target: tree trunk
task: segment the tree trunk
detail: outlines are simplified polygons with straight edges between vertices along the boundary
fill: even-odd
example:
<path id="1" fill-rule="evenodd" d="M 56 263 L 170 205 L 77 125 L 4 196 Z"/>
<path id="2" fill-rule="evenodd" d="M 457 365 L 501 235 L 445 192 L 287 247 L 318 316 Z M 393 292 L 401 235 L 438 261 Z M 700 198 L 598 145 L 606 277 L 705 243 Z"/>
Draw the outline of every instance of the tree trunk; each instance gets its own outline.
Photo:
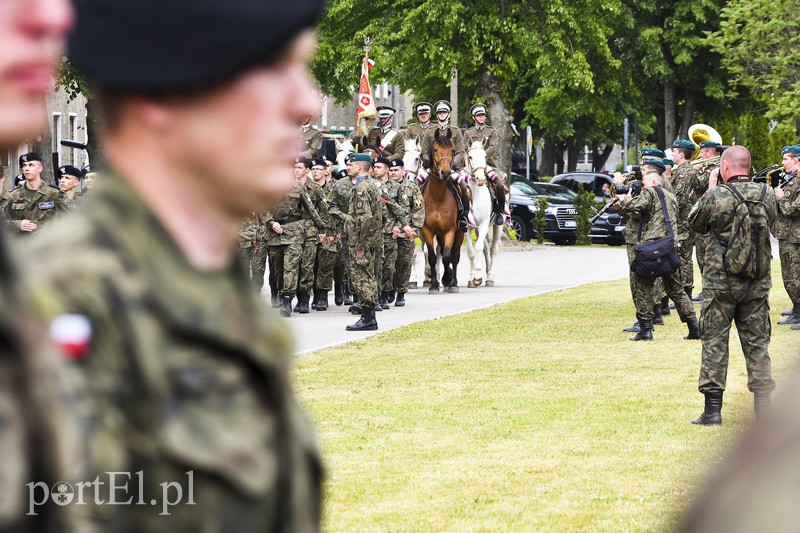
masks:
<path id="1" fill-rule="evenodd" d="M 478 84 L 477 91 L 488 107 L 487 111 L 491 120 L 491 124 L 498 132 L 498 149 L 496 157 L 496 163 L 500 170 L 507 173 L 511 173 L 513 137 L 513 131 L 511 126 L 513 118 L 503 101 L 499 81 L 493 76 L 484 71 L 480 76 Z"/>
<path id="2" fill-rule="evenodd" d="M 544 176 L 551 177 L 555 175 L 554 170 L 556 162 L 556 150 L 557 142 L 549 138 L 545 138 L 542 149 L 542 153 L 540 163 L 538 170 L 539 176 Z"/>
<path id="3" fill-rule="evenodd" d="M 674 84 L 671 81 L 664 84 L 664 132 L 665 136 L 664 143 L 662 146 L 671 145 L 676 138 L 677 128 L 675 88 Z"/>
<path id="4" fill-rule="evenodd" d="M 569 172 L 577 170 L 577 166 L 578 162 L 582 149 L 581 144 L 577 138 L 573 137 L 567 140 L 567 171 Z"/>
<path id="5" fill-rule="evenodd" d="M 685 100 L 683 118 L 679 133 L 679 138 L 684 139 L 688 139 L 688 131 L 690 127 L 694 122 L 697 98 L 697 93 L 692 89 L 687 87 L 685 93 Z"/>
<path id="6" fill-rule="evenodd" d="M 605 145 L 601 151 L 599 151 L 599 147 L 597 143 L 593 143 L 592 152 L 593 155 L 592 160 L 592 165 L 593 171 L 598 172 L 602 171 L 604 167 L 614 148 L 613 144 Z"/>

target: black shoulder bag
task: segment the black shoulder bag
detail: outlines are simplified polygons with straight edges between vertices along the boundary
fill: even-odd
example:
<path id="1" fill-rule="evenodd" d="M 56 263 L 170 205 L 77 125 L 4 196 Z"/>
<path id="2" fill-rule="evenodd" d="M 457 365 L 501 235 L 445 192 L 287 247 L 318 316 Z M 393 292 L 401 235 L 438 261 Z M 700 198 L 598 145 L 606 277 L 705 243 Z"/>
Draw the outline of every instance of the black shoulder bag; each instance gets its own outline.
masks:
<path id="1" fill-rule="evenodd" d="M 634 247 L 635 257 L 630 267 L 633 272 L 642 277 L 659 277 L 676 272 L 681 266 L 680 258 L 675 250 L 674 234 L 671 221 L 667 210 L 663 191 L 657 185 L 654 189 L 659 197 L 662 211 L 664 215 L 669 236 L 643 242 Z M 639 237 L 641 240 L 642 225 L 639 230 Z"/>

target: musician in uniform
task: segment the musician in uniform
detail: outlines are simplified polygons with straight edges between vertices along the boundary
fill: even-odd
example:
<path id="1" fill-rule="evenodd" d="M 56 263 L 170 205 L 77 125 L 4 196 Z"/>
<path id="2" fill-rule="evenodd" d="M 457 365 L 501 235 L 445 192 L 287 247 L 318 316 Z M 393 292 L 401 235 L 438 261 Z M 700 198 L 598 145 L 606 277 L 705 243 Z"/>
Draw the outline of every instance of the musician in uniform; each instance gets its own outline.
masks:
<path id="1" fill-rule="evenodd" d="M 711 172 L 720 166 L 717 161 L 708 161 L 699 165 L 694 165 L 694 168 L 699 171 L 702 185 L 700 196 L 708 189 L 708 182 Z M 705 267 L 705 252 L 708 245 L 708 239 L 705 235 L 695 234 L 695 253 L 701 274 Z M 721 146 L 717 141 L 706 140 L 699 143 L 699 159 L 705 159 L 714 158 L 719 155 L 716 149 Z M 693 298 L 693 302 L 699 303 L 701 299 L 701 293 Z"/>
<path id="2" fill-rule="evenodd" d="M 430 121 L 432 106 L 429 102 L 418 102 L 414 107 L 418 120 L 418 122 L 412 124 L 407 127 L 405 134 L 405 139 L 416 139 L 418 144 L 421 145 L 422 140 L 428 130 L 432 125 Z"/>
<path id="3" fill-rule="evenodd" d="M 678 139 L 672 143 L 672 155 L 677 165 L 672 172 L 671 179 L 672 190 L 678 201 L 678 214 L 677 223 L 680 235 L 685 236 L 679 243 L 678 251 L 681 259 L 680 277 L 685 291 L 690 299 L 692 298 L 693 285 L 693 262 L 692 255 L 694 243 L 694 233 L 688 228 L 688 214 L 694 204 L 702 195 L 703 187 L 699 173 L 691 164 L 690 160 L 694 150 L 694 143 L 687 139 Z"/>
<path id="4" fill-rule="evenodd" d="M 389 172 L 392 180 L 399 184 L 398 197 L 398 203 L 408 208 L 409 216 L 407 224 L 402 228 L 397 240 L 397 258 L 392 288 L 396 295 L 395 306 L 400 307 L 405 306 L 405 295 L 408 291 L 408 285 L 415 254 L 415 240 L 421 233 L 421 229 L 424 223 L 425 213 L 424 201 L 420 190 L 415 180 L 405 177 L 403 159 L 396 159 L 391 161 Z M 391 302 L 391 297 L 386 300 Z"/>
<path id="5" fill-rule="evenodd" d="M 323 134 L 318 128 L 310 123 L 312 116 L 306 114 L 300 127 L 300 134 L 301 144 L 299 156 L 311 159 L 316 157 L 322 146 Z"/>
<path id="6" fill-rule="evenodd" d="M 782 150 L 782 165 L 786 175 L 783 182 L 774 189 L 778 209 L 776 223 L 773 229 L 774 236 L 778 239 L 781 269 L 784 286 L 792 303 L 791 313 L 785 319 L 778 321 L 778 324 L 789 324 L 800 327 L 800 181 L 796 180 L 800 168 L 800 145 L 785 146 Z"/>
<path id="7" fill-rule="evenodd" d="M 495 157 L 497 152 L 499 136 L 496 129 L 486 123 L 487 118 L 486 105 L 482 103 L 476 103 L 469 109 L 475 124 L 464 132 L 464 143 L 467 150 L 471 148 L 474 142 L 480 142 L 486 152 L 487 166 L 496 167 Z M 502 180 L 498 183 L 498 172 L 487 173 L 489 177 L 488 182 L 495 194 L 496 212 L 495 225 L 502 225 L 504 221 L 503 215 L 505 210 L 506 197 L 505 184 Z"/>
<path id="8" fill-rule="evenodd" d="M 387 158 L 402 158 L 405 153 L 405 148 L 404 137 L 398 130 L 393 127 L 393 122 L 396 110 L 389 106 L 377 106 L 377 111 L 379 126 L 371 128 L 367 134 L 368 144 L 373 145 L 379 149 L 379 154 Z"/>

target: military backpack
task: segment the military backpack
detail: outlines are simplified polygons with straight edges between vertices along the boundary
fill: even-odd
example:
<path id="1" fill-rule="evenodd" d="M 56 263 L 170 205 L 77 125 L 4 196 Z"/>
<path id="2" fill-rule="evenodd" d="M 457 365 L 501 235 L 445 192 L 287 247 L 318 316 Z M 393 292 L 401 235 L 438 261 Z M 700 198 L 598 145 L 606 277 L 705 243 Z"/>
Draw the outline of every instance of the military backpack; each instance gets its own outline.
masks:
<path id="1" fill-rule="evenodd" d="M 762 278 L 770 270 L 771 252 L 769 225 L 767 211 L 764 201 L 767 190 L 766 185 L 762 186 L 761 192 L 757 200 L 747 199 L 734 187 L 729 184 L 725 184 L 721 187 L 730 191 L 738 201 L 735 207 L 730 239 L 726 242 L 716 236 L 724 246 L 723 259 L 723 266 L 727 274 L 753 280 Z"/>

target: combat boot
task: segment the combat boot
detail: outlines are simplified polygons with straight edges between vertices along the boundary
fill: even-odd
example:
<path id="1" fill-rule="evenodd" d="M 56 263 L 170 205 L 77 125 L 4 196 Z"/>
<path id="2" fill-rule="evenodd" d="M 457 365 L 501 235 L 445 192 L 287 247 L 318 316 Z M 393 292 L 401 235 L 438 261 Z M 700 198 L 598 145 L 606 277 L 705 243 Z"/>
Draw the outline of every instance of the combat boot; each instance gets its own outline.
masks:
<path id="1" fill-rule="evenodd" d="M 640 322 L 637 320 L 631 327 L 625 328 L 621 331 L 625 332 L 629 332 L 638 333 L 640 330 Z"/>
<path id="2" fill-rule="evenodd" d="M 696 419 L 692 420 L 692 424 L 699 425 L 722 425 L 721 412 L 723 397 L 723 392 L 716 392 L 714 393 L 705 393 L 705 403 L 704 412 Z"/>
<path id="3" fill-rule="evenodd" d="M 307 314 L 310 312 L 309 305 L 309 301 L 310 295 L 306 292 L 299 292 L 297 295 L 298 299 L 298 303 L 295 307 L 295 311 L 301 314 Z"/>
<path id="4" fill-rule="evenodd" d="M 388 295 L 388 291 L 382 291 L 380 297 L 379 304 L 382 309 L 389 309 Z"/>
<path id="5" fill-rule="evenodd" d="M 341 306 L 344 302 L 344 293 L 342 283 L 338 282 L 334 282 L 334 302 L 336 306 Z"/>
<path id="6" fill-rule="evenodd" d="M 360 319 L 354 324 L 346 326 L 346 331 L 370 331 L 378 329 L 377 322 L 375 316 L 374 309 L 364 305 Z"/>
<path id="7" fill-rule="evenodd" d="M 630 338 L 631 341 L 653 341 L 653 322 L 650 320 L 639 320 L 640 330 L 636 336 Z"/>
<path id="8" fill-rule="evenodd" d="M 293 295 L 289 294 L 281 295 L 281 299 L 280 312 L 281 316 L 287 317 L 291 316 L 292 310 L 292 305 Z"/>
<path id="9" fill-rule="evenodd" d="M 281 306 L 281 300 L 278 294 L 271 292 L 270 301 L 271 299 L 271 304 L 272 308 L 277 308 Z"/>
<path id="10" fill-rule="evenodd" d="M 756 421 L 762 420 L 766 414 L 769 409 L 770 403 L 770 392 L 754 392 L 754 414 Z"/>
<path id="11" fill-rule="evenodd" d="M 395 291 L 388 291 L 387 294 L 387 302 L 390 304 L 394 302 L 395 300 L 395 295 L 396 295 Z"/>
<path id="12" fill-rule="evenodd" d="M 329 306 L 328 301 L 328 291 L 322 289 L 318 289 L 319 294 L 317 298 L 317 304 L 316 311 L 327 311 Z"/>
<path id="13" fill-rule="evenodd" d="M 399 292 L 398 291 L 397 296 L 394 305 L 398 307 L 401 307 L 405 305 L 405 299 L 404 297 L 405 293 Z"/>
<path id="14" fill-rule="evenodd" d="M 313 289 L 313 299 L 310 307 L 314 310 L 318 310 L 319 289 Z"/>
<path id="15" fill-rule="evenodd" d="M 696 316 L 691 316 L 686 319 L 686 323 L 688 328 L 688 334 L 683 338 L 686 340 L 695 340 L 700 339 L 699 324 L 698 320 Z"/>
<path id="16" fill-rule="evenodd" d="M 794 304 L 791 314 L 783 320 L 776 322 L 780 325 L 785 325 L 800 324 L 800 304 Z"/>
<path id="17" fill-rule="evenodd" d="M 381 303 L 376 303 L 375 305 L 374 303 L 373 310 L 376 312 L 381 312 L 384 310 L 380 304 Z"/>
<path id="18" fill-rule="evenodd" d="M 343 289 L 343 304 L 346 305 L 353 305 L 354 301 L 353 296 L 347 286 L 346 285 Z"/>
<path id="19" fill-rule="evenodd" d="M 655 304 L 653 308 L 654 315 L 653 322 L 654 325 L 664 325 L 664 321 L 662 317 L 661 308 L 660 302 L 659 304 Z"/>
<path id="20" fill-rule="evenodd" d="M 661 312 L 662 316 L 666 316 L 670 315 L 670 309 L 671 309 L 669 297 L 665 296 L 661 301 Z"/>

